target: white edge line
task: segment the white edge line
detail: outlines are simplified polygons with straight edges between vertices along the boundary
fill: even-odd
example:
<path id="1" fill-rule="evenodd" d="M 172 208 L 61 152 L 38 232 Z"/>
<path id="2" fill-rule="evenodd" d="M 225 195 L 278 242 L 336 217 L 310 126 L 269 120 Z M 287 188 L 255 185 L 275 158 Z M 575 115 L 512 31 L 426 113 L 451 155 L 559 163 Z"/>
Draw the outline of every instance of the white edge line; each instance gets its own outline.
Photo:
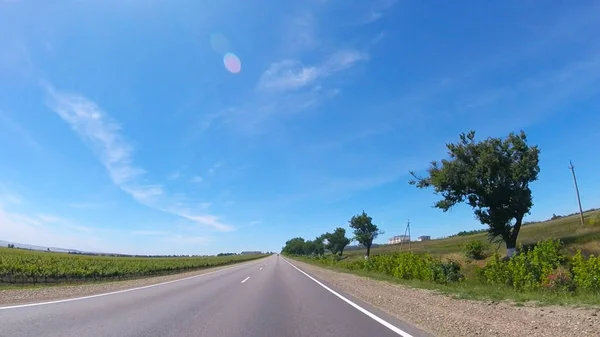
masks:
<path id="1" fill-rule="evenodd" d="M 305 272 L 294 265 L 285 259 L 283 259 L 284 261 L 322 287 L 356 309 L 374 320 L 392 331 L 397 334 L 403 337 L 413 337 L 413 336 L 381 318 L 348 299 L 325 285 Z"/>
<path id="2" fill-rule="evenodd" d="M 0 307 L 0 310 L 4 310 L 38 306 L 68 302 L 88 299 L 118 294 L 134 291 L 155 287 L 178 282 L 196 278 L 220 272 L 232 269 L 241 267 L 243 265 L 239 265 L 233 266 L 197 275 L 184 278 L 150 285 L 127 289 L 111 292 L 92 295 L 80 297 L 51 301 L 35 303 L 24 304 L 8 306 Z"/>
<path id="3" fill-rule="evenodd" d="M 245 279 L 241 281 L 241 283 L 245 283 L 250 277 L 246 277 Z"/>

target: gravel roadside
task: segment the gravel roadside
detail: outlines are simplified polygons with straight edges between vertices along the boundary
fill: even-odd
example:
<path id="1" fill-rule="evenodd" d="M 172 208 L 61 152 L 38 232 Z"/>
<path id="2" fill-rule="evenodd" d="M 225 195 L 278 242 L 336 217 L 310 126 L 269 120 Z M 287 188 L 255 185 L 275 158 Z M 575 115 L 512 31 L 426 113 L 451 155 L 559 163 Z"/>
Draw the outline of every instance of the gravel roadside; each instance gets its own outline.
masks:
<path id="1" fill-rule="evenodd" d="M 527 305 L 519 307 L 504 302 L 480 301 L 457 299 L 429 290 L 409 288 L 404 286 L 322 268 L 294 260 L 294 264 L 314 276 L 351 295 L 436 336 L 500 336 L 504 337 L 539 336 L 598 336 L 600 331 L 600 310 L 555 306 L 536 307 Z"/>
<path id="2" fill-rule="evenodd" d="M 65 285 L 25 288 L 21 289 L 15 288 L 9 288 L 0 290 L 0 305 L 8 305 L 32 303 L 87 296 L 116 291 L 146 286 L 175 280 L 204 274 L 232 267 L 243 263 L 199 270 L 183 273 L 121 281 L 93 283 L 89 284 Z"/>

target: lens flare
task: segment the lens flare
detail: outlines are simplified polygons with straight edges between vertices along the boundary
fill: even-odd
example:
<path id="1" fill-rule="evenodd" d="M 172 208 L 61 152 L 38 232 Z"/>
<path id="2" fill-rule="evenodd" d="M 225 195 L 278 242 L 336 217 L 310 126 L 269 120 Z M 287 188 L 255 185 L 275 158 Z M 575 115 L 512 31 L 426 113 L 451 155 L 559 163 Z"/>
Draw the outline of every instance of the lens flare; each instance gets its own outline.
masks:
<path id="1" fill-rule="evenodd" d="M 224 56 L 223 61 L 226 69 L 232 73 L 236 74 L 240 72 L 241 70 L 241 62 L 240 60 L 235 54 L 231 53 L 226 53 Z"/>

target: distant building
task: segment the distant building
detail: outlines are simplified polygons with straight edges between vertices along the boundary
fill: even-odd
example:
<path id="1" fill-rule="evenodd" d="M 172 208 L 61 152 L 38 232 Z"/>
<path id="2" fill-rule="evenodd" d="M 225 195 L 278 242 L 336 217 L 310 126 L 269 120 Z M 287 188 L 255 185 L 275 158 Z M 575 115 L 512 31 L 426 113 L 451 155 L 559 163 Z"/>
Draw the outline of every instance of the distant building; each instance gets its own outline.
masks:
<path id="1" fill-rule="evenodd" d="M 396 244 L 404 242 L 408 242 L 410 241 L 410 237 L 406 235 L 398 235 L 388 239 L 388 244 Z"/>
<path id="2" fill-rule="evenodd" d="M 420 236 L 419 238 L 418 236 L 418 241 L 427 241 L 431 240 L 431 237 L 429 236 Z"/>

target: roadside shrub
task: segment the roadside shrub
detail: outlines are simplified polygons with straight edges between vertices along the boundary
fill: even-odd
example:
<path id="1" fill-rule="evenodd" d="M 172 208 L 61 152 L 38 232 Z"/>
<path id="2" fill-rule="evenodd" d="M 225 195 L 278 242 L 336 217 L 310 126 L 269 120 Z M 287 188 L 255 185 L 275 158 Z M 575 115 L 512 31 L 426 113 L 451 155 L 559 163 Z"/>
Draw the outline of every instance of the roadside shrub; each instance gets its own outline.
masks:
<path id="1" fill-rule="evenodd" d="M 461 271 L 461 266 L 459 262 L 452 260 L 450 260 L 443 262 L 439 260 L 434 260 L 429 265 L 430 277 L 427 279 L 434 282 L 443 284 L 457 282 L 461 281 L 464 277 Z"/>
<path id="2" fill-rule="evenodd" d="M 430 256 L 423 255 L 419 255 L 412 253 L 404 253 L 396 256 L 395 261 L 392 262 L 396 265 L 393 269 L 393 276 L 402 279 L 407 279 L 405 280 L 414 279 L 423 280 L 427 279 L 427 268 L 430 263 Z"/>
<path id="3" fill-rule="evenodd" d="M 532 249 L 527 250 L 519 249 L 519 254 L 514 256 L 510 260 L 504 261 L 497 253 L 493 257 L 482 270 L 480 275 L 482 276 L 484 282 L 497 285 L 506 285 L 511 287 L 518 291 L 539 289 L 547 279 L 566 259 L 566 255 L 563 253 L 560 241 L 552 239 L 540 242 Z"/>
<path id="4" fill-rule="evenodd" d="M 479 273 L 481 277 L 483 282 L 491 284 L 498 286 L 507 286 L 511 284 L 510 279 L 510 272 L 508 263 L 503 260 L 499 253 L 495 253 L 492 257 L 488 262 L 485 267 L 479 270 Z"/>
<path id="5" fill-rule="evenodd" d="M 556 292 L 574 292 L 576 285 L 569 271 L 562 268 L 559 268 L 545 278 L 542 283 L 542 287 L 546 290 Z"/>
<path id="6" fill-rule="evenodd" d="M 578 288 L 595 291 L 600 291 L 600 257 L 596 257 L 592 255 L 586 260 L 583 256 L 579 250 L 573 258 L 572 263 L 572 271 L 575 283 Z"/>
<path id="7" fill-rule="evenodd" d="M 465 245 L 463 250 L 465 255 L 467 259 L 476 260 L 482 260 L 486 258 L 487 254 L 488 246 L 482 242 L 478 240 L 474 240 Z"/>
<path id="8" fill-rule="evenodd" d="M 371 257 L 368 261 L 363 262 L 365 270 L 372 271 L 392 276 L 401 279 L 408 280 L 417 279 L 415 280 L 431 281 L 443 284 L 462 280 L 461 267 L 459 263 L 455 261 L 448 261 L 444 262 L 428 254 L 417 254 L 411 252 L 407 253 L 385 254 Z"/>

